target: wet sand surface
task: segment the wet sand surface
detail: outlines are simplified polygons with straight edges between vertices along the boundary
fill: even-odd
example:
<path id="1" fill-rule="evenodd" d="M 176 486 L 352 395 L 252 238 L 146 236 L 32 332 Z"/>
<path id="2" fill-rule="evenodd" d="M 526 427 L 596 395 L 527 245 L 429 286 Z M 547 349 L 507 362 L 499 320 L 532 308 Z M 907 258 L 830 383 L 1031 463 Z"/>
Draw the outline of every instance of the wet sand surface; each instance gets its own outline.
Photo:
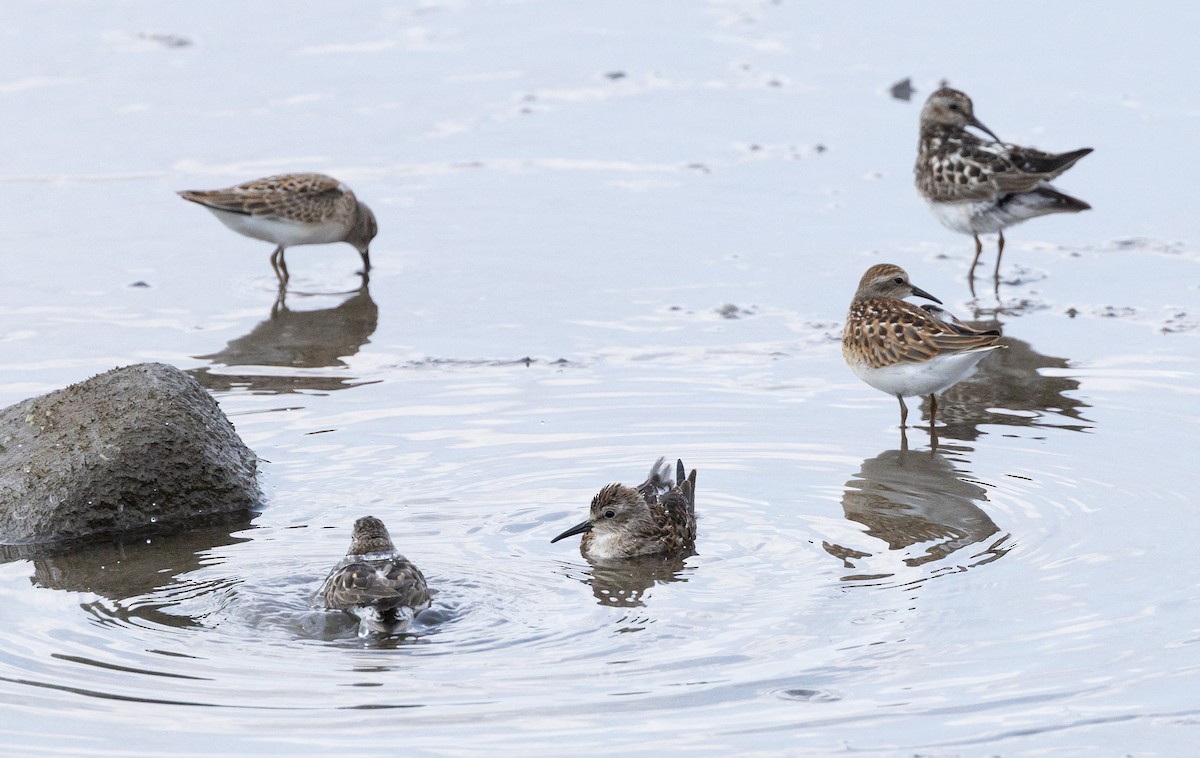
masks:
<path id="1" fill-rule="evenodd" d="M 1022 2 L 964 13 L 957 4 L 828 10 L 790 2 L 533 2 L 461 2 L 260 5 L 212 1 L 53 7 L 24 1 L 7 7 L 0 81 L 5 278 L 0 283 L 0 404 L 7 405 L 122 364 L 162 360 L 189 370 L 213 393 L 262 462 L 266 506 L 258 516 L 167 537 L 120 541 L 0 563 L 0 733 L 13 754 L 293 754 L 357 751 L 603 753 L 662 750 L 899 754 L 1181 754 L 1194 745 L 1200 724 L 1195 469 L 1200 440 L 1200 221 L 1192 201 L 1200 88 L 1190 70 L 1198 11 L 1185 3 L 1159 15 L 1115 4 L 1084 11 Z M 973 242 L 938 225 L 911 185 L 919 105 L 944 77 L 973 96 L 977 115 L 1007 141 L 1058 151 L 1090 145 L 1097 150 L 1055 183 L 1095 209 L 1010 228 L 998 294 L 966 286 Z M 860 274 L 873 263 L 895 262 L 960 316 L 1003 328 L 1005 346 L 940 402 L 937 450 L 926 427 L 910 429 L 902 450 L 895 400 L 860 383 L 841 361 L 840 327 Z M 347 182 L 380 219 L 369 284 L 347 244 L 290 249 L 291 289 L 278 293 L 266 244 L 238 236 L 173 193 L 295 170 L 323 171 Z M 680 564 L 617 570 L 589 566 L 572 539 L 550 545 L 608 481 L 636 483 L 663 454 L 698 469 L 699 553 Z M 360 641 L 354 619 L 311 609 L 309 598 L 345 549 L 355 517 L 378 515 L 438 594 L 405 638 Z M 907 102 L 892 92 L 907 77 L 914 91 Z"/>

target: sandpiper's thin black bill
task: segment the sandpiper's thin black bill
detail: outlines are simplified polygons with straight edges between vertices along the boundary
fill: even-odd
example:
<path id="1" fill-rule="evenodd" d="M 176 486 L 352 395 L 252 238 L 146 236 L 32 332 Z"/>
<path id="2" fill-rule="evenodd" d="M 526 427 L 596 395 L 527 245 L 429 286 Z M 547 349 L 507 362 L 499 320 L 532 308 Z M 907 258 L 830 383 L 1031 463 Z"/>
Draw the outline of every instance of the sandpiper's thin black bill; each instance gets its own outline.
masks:
<path id="1" fill-rule="evenodd" d="M 941 300 L 921 289 L 913 285 L 912 290 L 912 295 L 930 300 L 938 304 L 942 304 Z"/>
<path id="2" fill-rule="evenodd" d="M 567 537 L 589 531 L 592 529 L 592 522 L 588 520 L 574 526 L 560 534 L 551 540 L 551 544 Z"/>
<path id="3" fill-rule="evenodd" d="M 973 117 L 969 124 L 969 125 L 979 129 L 992 137 L 996 142 L 1003 142 L 999 137 L 981 122 Z"/>

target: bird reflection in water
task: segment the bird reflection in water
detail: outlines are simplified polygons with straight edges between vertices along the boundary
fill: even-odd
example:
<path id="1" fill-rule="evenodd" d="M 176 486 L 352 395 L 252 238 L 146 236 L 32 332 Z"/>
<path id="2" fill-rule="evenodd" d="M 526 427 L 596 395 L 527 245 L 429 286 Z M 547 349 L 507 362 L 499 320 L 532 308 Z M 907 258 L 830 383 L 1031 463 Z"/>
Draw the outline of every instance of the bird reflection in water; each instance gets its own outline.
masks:
<path id="1" fill-rule="evenodd" d="M 1070 395 L 1081 386 L 1077 380 L 1056 374 L 1069 368 L 1068 359 L 1037 353 L 1028 342 L 1006 336 L 1000 341 L 1007 349 L 994 351 L 990 359 L 981 363 L 975 376 L 947 390 L 944 394 L 947 402 L 938 405 L 939 435 L 961 441 L 972 441 L 980 436 L 979 426 L 985 424 L 1084 431 L 1093 428 L 1093 422 L 1082 415 L 1088 404 Z M 977 327 L 999 322 L 973 322 Z M 922 413 L 928 417 L 927 401 L 922 407 Z"/>
<path id="2" fill-rule="evenodd" d="M 589 586 L 600 605 L 629 608 L 643 607 L 651 589 L 659 583 L 687 582 L 686 559 L 690 554 L 671 554 L 639 557 L 612 561 L 590 561 L 590 570 L 585 570 L 577 578 Z"/>
<path id="3" fill-rule="evenodd" d="M 369 294 L 368 279 L 364 276 L 360 287 L 345 294 L 351 295 L 334 307 L 310 310 L 293 310 L 287 305 L 288 292 L 281 286 L 267 319 L 259 323 L 246 335 L 230 341 L 224 349 L 211 355 L 195 356 L 219 366 L 241 368 L 238 372 L 215 372 L 208 367 L 193 369 L 190 373 L 210 391 L 226 391 L 237 388 L 265 394 L 286 393 L 308 390 L 330 391 L 343 389 L 365 383 L 346 376 L 308 373 L 288 374 L 248 371 L 248 367 L 277 367 L 295 369 L 346 368 L 345 358 L 355 355 L 368 341 L 378 325 L 378 307 Z M 311 297 L 318 295 L 292 292 L 290 297 Z"/>
<path id="4" fill-rule="evenodd" d="M 1092 422 L 1083 416 L 1083 410 L 1089 407 L 1085 402 L 1069 395 L 1081 386 L 1077 380 L 1057 374 L 1069 369 L 1069 359 L 1037 353 L 1030 343 L 1005 335 L 999 342 L 1005 349 L 993 351 L 988 360 L 981 362 L 973 376 L 946 390 L 938 404 L 938 425 L 931 433 L 931 443 L 936 450 L 939 436 L 969 443 L 981 435 L 979 427 L 986 424 L 1085 431 L 1092 428 Z M 967 323 L 977 329 L 1000 329 L 1003 324 L 994 318 L 979 320 L 980 313 L 976 313 L 976 319 Z M 919 409 L 926 421 L 932 408 L 926 398 Z M 901 428 L 901 448 L 908 449 L 907 436 Z"/>
<path id="5" fill-rule="evenodd" d="M 935 451 L 912 451 L 902 449 L 887 451 L 864 461 L 858 475 L 846 483 L 842 501 L 845 518 L 868 527 L 865 534 L 886 543 L 888 551 L 904 551 L 902 563 L 912 568 L 935 564 L 932 575 L 960 571 L 997 560 L 1010 550 L 1010 535 L 1004 534 L 980 506 L 988 498 L 985 488 L 964 478 L 947 457 Z M 861 570 L 845 577 L 846 581 L 875 581 L 897 575 L 894 571 L 869 571 L 873 552 L 825 542 L 822 546 L 832 555 L 842 560 L 847 568 Z M 883 566 L 894 567 L 894 559 L 889 557 Z"/>

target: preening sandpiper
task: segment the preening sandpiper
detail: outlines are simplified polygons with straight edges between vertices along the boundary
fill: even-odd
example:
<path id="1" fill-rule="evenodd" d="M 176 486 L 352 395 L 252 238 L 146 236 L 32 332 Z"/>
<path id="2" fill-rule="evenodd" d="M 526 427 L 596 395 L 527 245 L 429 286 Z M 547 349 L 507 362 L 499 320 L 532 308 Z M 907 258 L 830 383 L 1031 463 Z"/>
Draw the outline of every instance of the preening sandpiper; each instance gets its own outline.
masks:
<path id="1" fill-rule="evenodd" d="M 347 612 L 360 619 L 359 637 L 365 637 L 375 631 L 389 636 L 403 631 L 414 616 L 431 605 L 430 594 L 425 578 L 418 568 L 397 551 L 383 522 L 377 518 L 368 516 L 355 520 L 348 553 L 335 567 L 319 589 L 314 600 L 325 608 Z"/>
<path id="2" fill-rule="evenodd" d="M 558 535 L 551 543 L 582 532 L 580 551 L 584 557 L 593 560 L 609 560 L 654 555 L 690 554 L 694 547 L 696 535 L 695 500 L 696 469 L 686 475 L 682 460 L 677 460 L 675 478 L 671 478 L 671 467 L 660 457 L 653 466 L 645 482 L 635 488 L 617 484 L 608 484 L 592 500 L 588 519 Z"/>
<path id="3" fill-rule="evenodd" d="M 917 188 L 939 221 L 949 229 L 974 236 L 975 254 L 970 271 L 971 289 L 974 294 L 974 272 L 982 250 L 979 234 L 1000 233 L 994 278 L 998 287 L 1000 262 L 1005 242 L 1002 229 L 1029 219 L 1053 213 L 1077 212 L 1089 209 L 1089 204 L 1055 189 L 1048 183 L 1093 150 L 1087 148 L 1056 154 L 1004 143 L 974 116 L 972 100 L 961 91 L 944 87 L 930 95 L 921 111 L 919 149 L 914 171 Z M 995 141 L 985 140 L 966 130 L 969 125 L 992 136 Z"/>
<path id="4" fill-rule="evenodd" d="M 910 283 L 908 274 L 901 267 L 890 264 L 878 264 L 868 269 L 861 279 L 851 304 L 844 329 L 842 343 L 844 359 L 857 376 L 869 385 L 898 398 L 901 411 L 901 429 L 906 426 L 908 410 L 903 398 L 929 395 L 931 402 L 930 428 L 935 426 L 937 406 L 936 395 L 970 375 L 988 351 L 1001 347 L 999 330 L 975 330 L 940 307 L 931 311 L 901 299 L 910 296 L 922 297 L 940 304 L 940 300 Z"/>
<path id="5" fill-rule="evenodd" d="M 357 199 L 348 186 L 329 176 L 313 173 L 292 173 L 257 179 L 223 189 L 198 191 L 187 190 L 178 192 L 184 198 L 204 206 L 228 227 L 246 236 L 277 244 L 270 261 L 281 285 L 286 284 L 289 277 L 284 255 L 287 246 L 347 242 L 357 249 L 362 259 L 364 276 L 370 270 L 369 245 L 377 232 L 376 220 L 369 207 Z"/>

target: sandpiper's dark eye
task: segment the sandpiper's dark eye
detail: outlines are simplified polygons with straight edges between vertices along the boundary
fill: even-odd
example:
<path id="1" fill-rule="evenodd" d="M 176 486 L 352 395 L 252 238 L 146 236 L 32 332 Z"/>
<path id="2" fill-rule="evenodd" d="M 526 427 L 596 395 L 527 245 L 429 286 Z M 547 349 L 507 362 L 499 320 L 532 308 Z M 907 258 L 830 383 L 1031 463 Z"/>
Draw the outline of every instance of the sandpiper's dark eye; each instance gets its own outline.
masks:
<path id="1" fill-rule="evenodd" d="M 948 108 L 953 111 L 957 111 L 959 108 L 958 104 L 954 103 L 950 103 L 952 104 L 949 104 Z"/>
<path id="2" fill-rule="evenodd" d="M 893 280 L 895 284 L 899 285 L 903 285 L 905 280 L 901 277 L 897 277 Z"/>
<path id="3" fill-rule="evenodd" d="M 615 511 L 610 509 L 610 510 L 605 511 L 604 516 L 606 518 L 611 519 L 615 517 Z"/>

